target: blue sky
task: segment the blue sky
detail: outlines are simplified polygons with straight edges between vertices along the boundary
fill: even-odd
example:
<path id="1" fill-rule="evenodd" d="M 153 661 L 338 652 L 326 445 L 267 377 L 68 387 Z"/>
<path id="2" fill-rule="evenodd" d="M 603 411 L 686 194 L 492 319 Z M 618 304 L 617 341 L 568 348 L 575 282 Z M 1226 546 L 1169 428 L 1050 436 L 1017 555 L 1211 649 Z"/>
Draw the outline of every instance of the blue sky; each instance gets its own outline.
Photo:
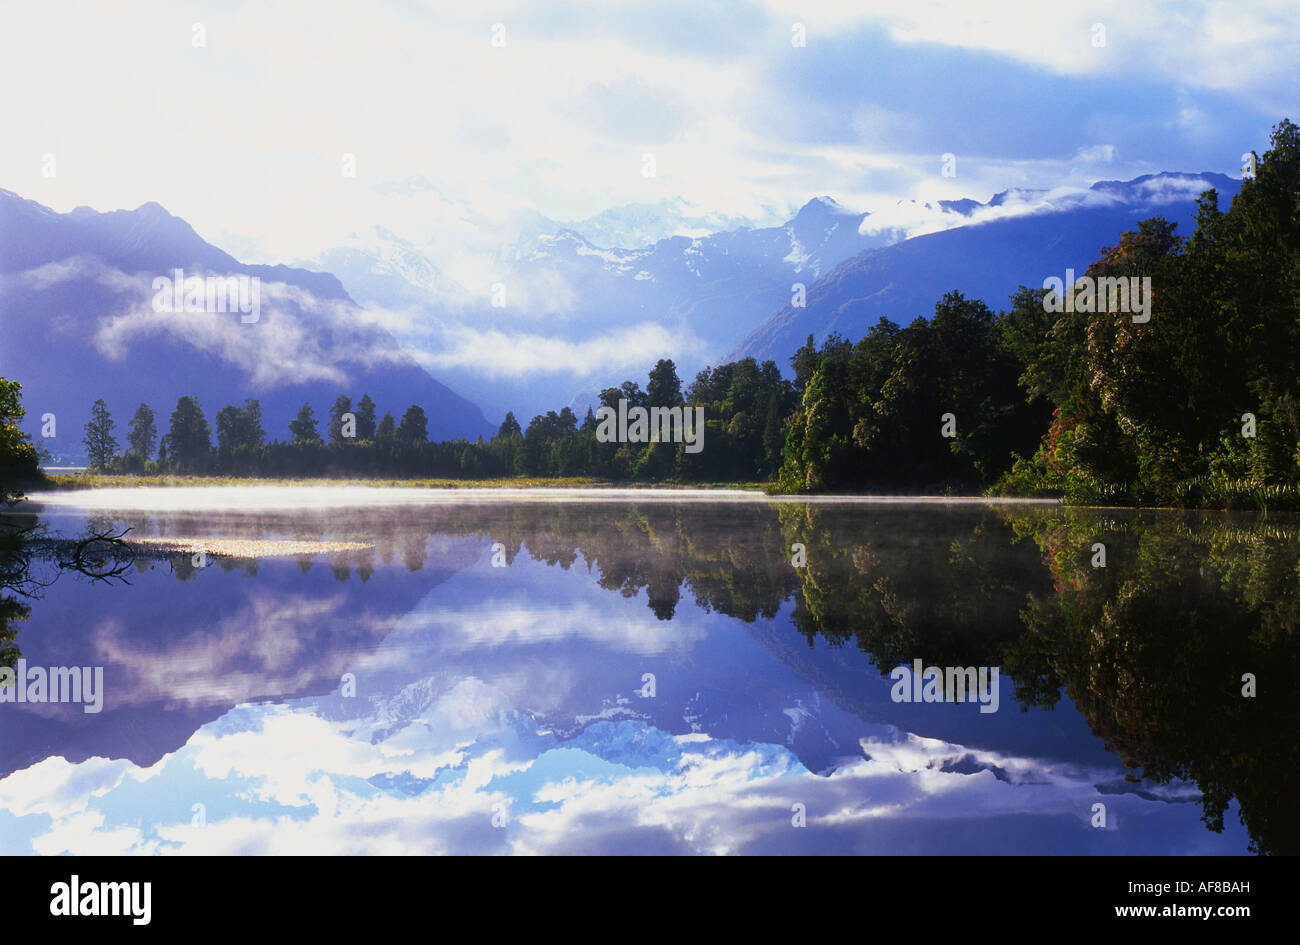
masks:
<path id="1" fill-rule="evenodd" d="M 428 241 L 499 243 L 529 212 L 575 221 L 615 205 L 682 199 L 696 213 L 771 222 L 820 193 L 856 209 L 876 209 L 901 198 L 987 197 L 1009 187 L 1050 187 L 1163 170 L 1238 172 L 1242 151 L 1265 148 L 1269 128 L 1299 102 L 1300 16 L 1293 3 L 1032 3 L 832 2 L 498 3 L 489 11 L 462 4 L 389 2 L 322 14 L 317 4 L 295 2 L 139 3 L 128 18 L 104 4 L 54 2 L 9 15 L 0 44 L 0 77 L 11 90 L 0 125 L 10 145 L 0 157 L 0 185 L 63 211 L 83 203 L 105 210 L 156 200 L 250 262 L 310 257 L 357 229 L 378 223 Z M 956 156 L 956 178 L 939 174 L 944 152 Z M 344 154 L 356 156 L 356 178 L 340 174 Z M 642 174 L 645 154 L 655 155 L 655 177 Z"/>

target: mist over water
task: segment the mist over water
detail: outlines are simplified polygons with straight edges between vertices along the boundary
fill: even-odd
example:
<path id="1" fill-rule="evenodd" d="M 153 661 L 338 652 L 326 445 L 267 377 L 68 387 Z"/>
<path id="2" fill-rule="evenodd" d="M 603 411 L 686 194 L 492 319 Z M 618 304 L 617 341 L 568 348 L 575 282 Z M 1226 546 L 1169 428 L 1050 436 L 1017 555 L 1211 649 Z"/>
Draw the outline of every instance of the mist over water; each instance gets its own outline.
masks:
<path id="1" fill-rule="evenodd" d="M 308 509 L 354 510 L 399 505 L 438 505 L 476 503 L 518 503 L 522 502 L 643 504 L 654 503 L 788 503 L 816 505 L 1059 505 L 1059 500 L 991 497 L 860 495 L 800 497 L 780 495 L 769 496 L 757 490 L 669 488 L 548 487 L 526 488 L 467 487 L 426 489 L 401 486 L 216 486 L 103 488 L 32 494 L 30 502 L 49 509 L 136 511 L 164 511 Z"/>

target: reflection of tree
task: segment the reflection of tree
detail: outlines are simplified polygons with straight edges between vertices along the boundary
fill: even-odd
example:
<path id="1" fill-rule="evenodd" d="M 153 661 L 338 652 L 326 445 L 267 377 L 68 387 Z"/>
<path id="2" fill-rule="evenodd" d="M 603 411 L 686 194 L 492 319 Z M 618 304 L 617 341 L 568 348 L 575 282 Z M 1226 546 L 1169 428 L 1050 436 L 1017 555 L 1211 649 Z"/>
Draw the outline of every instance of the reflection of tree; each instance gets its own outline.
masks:
<path id="1" fill-rule="evenodd" d="M 582 559 L 599 586 L 630 598 L 645 590 L 649 607 L 660 620 L 672 620 L 685 588 L 698 606 L 749 622 L 774 617 L 783 601 L 788 600 L 798 587 L 798 577 L 788 560 L 778 519 L 768 508 L 749 509 L 739 530 L 734 514 L 712 505 L 666 502 L 624 506 L 535 503 L 451 511 L 441 526 L 453 534 L 473 534 L 503 546 L 506 563 L 511 564 L 525 547 L 531 558 L 568 571 Z"/>
<path id="2" fill-rule="evenodd" d="M 788 545 L 804 544 L 806 559 L 794 618 L 797 628 L 811 640 L 819 635 L 834 645 L 853 640 L 883 673 L 919 657 L 932 665 L 999 665 L 1002 648 L 1024 632 L 1020 614 L 1030 593 L 1050 588 L 1035 545 L 1018 540 L 990 509 L 948 509 L 936 514 L 934 510 L 829 508 L 815 505 L 786 505 L 779 510 Z"/>
<path id="3" fill-rule="evenodd" d="M 137 562 L 134 553 L 121 539 L 128 529 L 119 531 L 96 520 L 89 522 L 85 536 L 75 539 L 49 537 L 34 515 L 26 514 L 9 514 L 0 521 L 0 666 L 15 666 L 22 653 L 17 643 L 18 623 L 30 617 L 31 606 L 27 601 L 40 598 L 61 574 L 72 572 L 99 583 L 129 583 L 126 576 Z"/>
<path id="4" fill-rule="evenodd" d="M 1076 510 L 877 512 L 785 504 L 779 512 L 787 546 L 800 541 L 807 551 L 793 620 L 802 633 L 839 645 L 852 640 L 882 672 L 919 657 L 928 665 L 999 665 L 1013 680 L 1021 708 L 1054 706 L 1064 688 L 1097 736 L 1140 778 L 1160 783 L 1186 779 L 1200 787 L 1206 825 L 1221 832 L 1226 808 L 1235 797 L 1256 851 L 1300 853 L 1300 816 L 1294 801 L 1300 786 L 1300 749 L 1295 740 L 1300 704 L 1293 681 L 1300 672 L 1300 526 L 1132 514 L 1111 521 L 1099 513 Z M 1254 673 L 1259 690 L 1253 699 L 1241 694 L 1243 673 Z M 1094 542 L 1106 544 L 1107 567 L 1092 567 Z"/>
<path id="5" fill-rule="evenodd" d="M 107 583 L 118 582 L 129 583 L 126 576 L 136 561 L 134 554 L 122 539 L 131 527 L 126 527 L 114 534 L 112 527 L 101 530 L 94 530 L 74 543 L 65 558 L 59 561 L 59 568 L 67 570 L 74 570 L 95 580 Z"/>
<path id="6" fill-rule="evenodd" d="M 422 569 L 425 563 L 427 554 L 427 535 L 422 531 L 411 530 L 403 533 L 401 544 L 402 561 L 408 571 L 414 572 Z"/>
<path id="7" fill-rule="evenodd" d="M 23 602 L 18 595 L 28 596 L 32 592 L 30 588 L 30 576 L 31 560 L 25 553 L 25 546 L 29 529 L 11 526 L 0 528 L 0 591 L 11 591 L 11 594 L 0 593 L 0 666 L 14 667 L 20 654 L 16 641 L 19 622 L 30 616 L 30 606 Z"/>
<path id="8" fill-rule="evenodd" d="M 1300 816 L 1295 801 L 1300 785 L 1300 751 L 1295 738 L 1300 709 L 1294 682 L 1300 669 L 1300 580 L 1300 533 L 1266 524 L 1148 516 L 1131 519 L 1120 529 L 1104 531 L 1083 512 L 1069 512 L 1050 522 L 1016 522 L 1017 529 L 1036 538 L 1057 581 L 1057 591 L 1026 610 L 1027 639 L 1008 653 L 1008 669 L 1016 674 L 1021 656 L 1033 670 L 1060 678 L 1093 730 L 1134 771 L 1161 784 L 1176 778 L 1194 781 L 1203 793 L 1204 820 L 1211 829 L 1220 832 L 1229 802 L 1235 797 L 1255 851 L 1263 853 L 1300 853 Z M 1107 544 L 1107 568 L 1092 568 L 1088 551 L 1095 540 Z M 1257 678 L 1257 696 L 1244 697 L 1242 676 L 1248 672 Z"/>

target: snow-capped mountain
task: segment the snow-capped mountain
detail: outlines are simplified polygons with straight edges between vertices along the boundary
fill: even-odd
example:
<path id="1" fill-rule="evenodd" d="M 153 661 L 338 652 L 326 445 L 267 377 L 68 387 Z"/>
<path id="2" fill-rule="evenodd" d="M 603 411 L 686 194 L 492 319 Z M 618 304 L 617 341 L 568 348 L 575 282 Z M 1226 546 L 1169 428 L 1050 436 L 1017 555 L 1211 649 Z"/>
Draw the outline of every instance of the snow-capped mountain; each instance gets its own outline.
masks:
<path id="1" fill-rule="evenodd" d="M 605 247 L 578 231 L 536 215 L 526 220 L 514 239 L 493 252 L 483 284 L 469 286 L 450 278 L 428 250 L 379 227 L 311 261 L 312 266 L 334 272 L 357 300 L 380 309 L 398 310 L 406 331 L 398 335 L 428 366 L 498 417 L 508 409 L 528 415 L 576 401 L 576 391 L 597 391 L 630 377 L 641 379 L 659 357 L 673 357 L 685 381 L 706 364 L 719 362 L 724 352 L 757 321 L 789 300 L 795 283 L 811 284 L 839 261 L 895 238 L 894 232 L 860 233 L 865 214 L 849 211 L 827 196 L 810 201 L 782 226 L 732 229 L 697 237 L 671 236 L 642 247 Z"/>
<path id="2" fill-rule="evenodd" d="M 651 246 L 661 240 L 676 235 L 699 237 L 748 225 L 753 226 L 755 221 L 723 214 L 695 212 L 679 198 L 651 203 L 636 203 L 613 207 L 580 221 L 560 223 L 562 227 L 577 232 L 594 245 L 637 249 Z M 756 221 L 771 226 L 778 226 L 785 217 L 769 209 L 764 220 Z"/>

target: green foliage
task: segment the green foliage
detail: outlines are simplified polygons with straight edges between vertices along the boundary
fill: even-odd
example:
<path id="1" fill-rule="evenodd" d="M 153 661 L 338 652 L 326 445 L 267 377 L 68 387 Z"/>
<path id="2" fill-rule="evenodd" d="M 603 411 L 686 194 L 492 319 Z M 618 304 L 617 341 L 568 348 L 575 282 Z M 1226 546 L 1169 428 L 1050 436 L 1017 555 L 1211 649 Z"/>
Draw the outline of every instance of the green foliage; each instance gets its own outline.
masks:
<path id="1" fill-rule="evenodd" d="M 1289 504 L 1300 485 L 1300 271 L 1300 128 L 1285 120 L 1274 129 L 1271 146 L 1226 212 L 1220 210 L 1214 190 L 1201 195 L 1194 233 L 1184 241 L 1175 234 L 1173 224 L 1159 218 L 1143 221 L 1088 268 L 1088 277 L 1150 277 L 1154 296 L 1149 322 L 1134 322 L 1128 313 L 1062 313 L 1045 320 L 1031 290 L 1021 289 L 1007 318 L 1007 342 L 1023 366 L 1021 381 L 1030 398 L 1048 400 L 1056 410 L 1033 462 L 1016 465 L 997 487 L 1006 493 L 1058 486 L 1069 501 L 1236 507 Z"/>
<path id="2" fill-rule="evenodd" d="M 347 439 L 344 435 L 344 415 L 352 413 L 354 417 L 351 398 L 345 395 L 340 395 L 331 407 L 329 413 L 328 436 L 329 443 L 334 446 L 341 446 Z"/>
<path id="3" fill-rule="evenodd" d="M 358 440 L 367 441 L 373 440 L 376 435 L 376 406 L 368 394 L 364 394 L 357 405 L 356 415 L 357 427 L 356 431 Z"/>
<path id="4" fill-rule="evenodd" d="M 260 402 L 250 398 L 242 408 L 229 405 L 222 408 L 216 415 L 217 452 L 216 461 L 217 469 L 224 472 L 251 472 L 257 468 L 264 448 L 265 434 L 263 428 Z"/>
<path id="5" fill-rule="evenodd" d="M 802 400 L 790 424 L 778 486 L 785 492 L 807 492 L 872 487 L 939 491 L 988 485 L 1009 466 L 1016 451 L 1031 451 L 1042 429 L 1044 408 L 1027 404 L 1017 385 L 1019 363 L 1002 322 L 982 303 L 951 292 L 938 302 L 931 320 L 917 319 L 905 329 L 883 318 L 856 346 L 832 334 L 817 351 L 810 340 L 792 359 Z"/>
<path id="6" fill-rule="evenodd" d="M 294 420 L 288 425 L 294 446 L 307 448 L 320 446 L 323 442 L 319 434 L 313 407 L 308 403 L 304 403 Z"/>
<path id="7" fill-rule="evenodd" d="M 397 439 L 404 444 L 413 445 L 427 441 L 427 418 L 422 407 L 412 404 L 404 413 L 401 422 L 396 431 Z"/>
<path id="8" fill-rule="evenodd" d="M 21 386 L 18 382 L 0 378 L 0 504 L 9 504 L 21 498 L 23 485 L 39 480 L 38 453 L 21 429 L 21 424 L 26 412 L 21 400 Z"/>
<path id="9" fill-rule="evenodd" d="M 1172 222 L 1152 217 L 1104 248 L 1085 274 L 1090 279 L 1150 279 L 1150 318 L 1134 321 L 1129 310 L 1085 311 L 1078 289 L 1069 307 L 1045 298 L 1046 290 L 1021 287 L 1001 314 L 954 291 L 939 299 L 931 316 L 903 326 L 884 318 L 856 343 L 832 333 L 818 348 L 811 335 L 791 358 L 792 382 L 773 363 L 747 359 L 701 370 L 685 393 L 672 360 L 658 360 L 644 389 L 633 379 L 599 393 L 603 407 L 704 409 L 704 450 L 687 453 L 683 444 L 599 442 L 592 411 L 580 421 L 568 407 L 536 416 L 525 427 L 510 413 L 490 441 L 430 443 L 424 410 L 411 404 L 398 424 L 389 411 L 375 424 L 376 406 L 367 394 L 356 404 L 356 438 L 342 436 L 342 414 L 352 412 L 352 398 L 341 394 L 330 407 L 327 446 L 308 403 L 290 425 L 291 442 L 265 444 L 256 400 L 217 413 L 217 451 L 196 400 L 181 397 L 154 470 L 266 476 L 567 477 L 674 482 L 774 482 L 774 490 L 797 493 L 846 490 L 951 492 L 984 489 L 1009 495 L 1059 495 L 1077 504 L 1211 505 L 1225 508 L 1300 507 L 1300 188 L 1300 129 L 1285 119 L 1274 129 L 1271 146 L 1226 212 L 1212 190 L 1201 195 L 1192 236 L 1181 238 Z M 0 462 L 34 468 L 34 454 L 18 432 L 16 387 L 0 387 Z M 124 471 L 148 472 L 153 413 L 143 404 L 132 422 Z M 112 462 L 111 420 L 101 400 L 97 405 L 92 463 L 105 470 Z"/>

